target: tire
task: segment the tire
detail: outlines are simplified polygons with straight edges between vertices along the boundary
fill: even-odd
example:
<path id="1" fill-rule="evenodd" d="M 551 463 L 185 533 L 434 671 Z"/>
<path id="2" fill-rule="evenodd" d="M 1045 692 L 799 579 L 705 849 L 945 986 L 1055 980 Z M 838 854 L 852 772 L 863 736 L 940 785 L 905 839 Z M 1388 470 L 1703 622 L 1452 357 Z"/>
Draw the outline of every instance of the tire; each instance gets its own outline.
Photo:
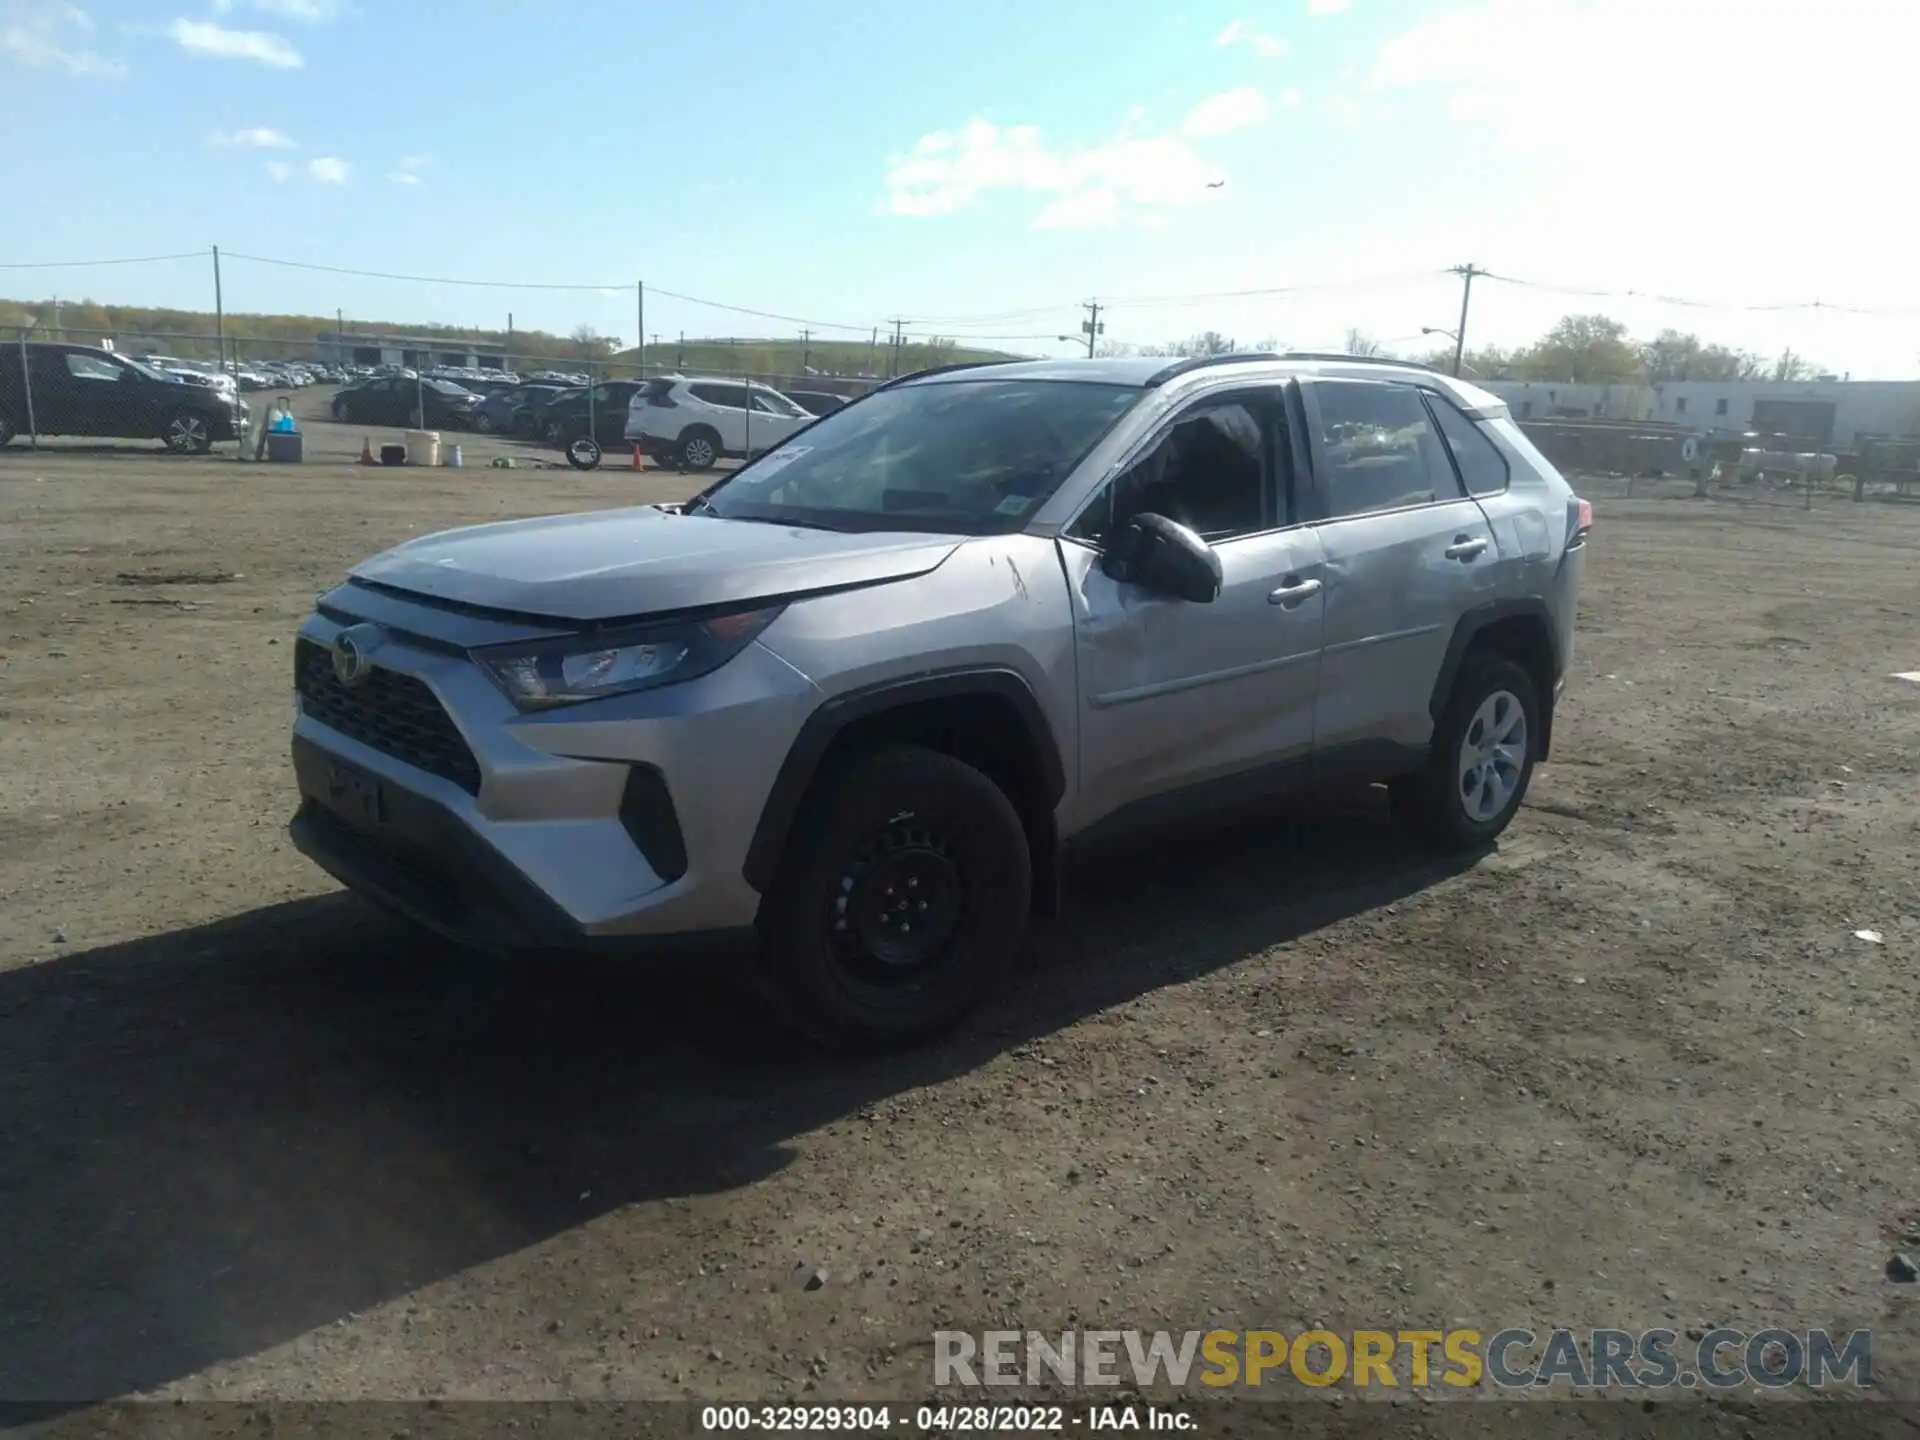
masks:
<path id="1" fill-rule="evenodd" d="M 720 454 L 720 442 L 718 434 L 705 427 L 694 427 L 680 437 L 677 449 L 677 468 L 688 471 L 701 472 L 712 469 Z"/>
<path id="2" fill-rule="evenodd" d="M 1424 769 L 1394 782 L 1390 788 L 1395 811 L 1443 849 L 1457 851 L 1485 847 L 1501 834 L 1517 812 L 1531 780 L 1540 734 L 1538 702 L 1532 679 L 1520 665 L 1493 652 L 1470 652 L 1460 668 L 1436 731 Z"/>
<path id="3" fill-rule="evenodd" d="M 477 411 L 473 418 L 472 427 L 475 434 L 486 435 L 493 433 L 493 425 L 486 411 Z"/>
<path id="4" fill-rule="evenodd" d="M 557 447 L 564 443 L 564 428 L 561 422 L 557 420 L 547 420 L 540 428 L 541 438 L 548 444 Z"/>
<path id="5" fill-rule="evenodd" d="M 592 470 L 600 465 L 602 458 L 602 450 L 598 443 L 590 437 L 576 437 L 566 445 L 566 455 L 569 465 L 578 470 Z"/>
<path id="6" fill-rule="evenodd" d="M 18 432 L 17 427 L 10 417 L 4 414 L 0 414 L 0 448 L 4 448 L 14 439 Z"/>
<path id="7" fill-rule="evenodd" d="M 169 416 L 162 430 L 161 438 L 168 449 L 177 454 L 206 454 L 211 448 L 211 422 L 203 412 L 189 408 L 182 408 Z"/>
<path id="8" fill-rule="evenodd" d="M 345 422 L 351 420 L 350 406 L 336 398 L 330 405 L 330 412 L 332 419 L 336 422 Z"/>
<path id="9" fill-rule="evenodd" d="M 1031 868 L 1025 831 L 1009 797 L 987 775 L 952 757 L 915 746 L 876 751 L 826 771 L 816 780 L 788 835 L 784 858 L 762 906 L 760 962 L 770 996 L 799 1028 L 835 1050 L 886 1051 L 913 1045 L 954 1025 L 992 991 L 1005 974 L 1021 943 L 1030 908 Z M 918 938 L 903 914 L 925 915 Z"/>

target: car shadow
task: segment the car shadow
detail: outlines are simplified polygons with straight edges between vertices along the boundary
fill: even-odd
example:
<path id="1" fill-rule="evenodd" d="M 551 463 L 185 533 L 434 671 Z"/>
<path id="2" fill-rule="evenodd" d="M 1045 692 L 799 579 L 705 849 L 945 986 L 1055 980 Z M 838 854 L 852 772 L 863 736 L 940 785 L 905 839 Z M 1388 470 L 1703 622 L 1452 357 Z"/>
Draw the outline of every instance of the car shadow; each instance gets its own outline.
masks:
<path id="1" fill-rule="evenodd" d="M 745 1187 L 788 1164 L 791 1139 L 883 1098 L 969 1071 L 1006 1049 L 1058 1031 L 1091 1014 L 1408 895 L 1472 862 L 1436 859 L 1398 837 L 1378 804 L 1364 800 L 1284 821 L 1266 818 L 1108 857 L 1072 877 L 1070 911 L 1038 934 L 1033 959 L 1006 994 L 955 1035 L 915 1053 L 876 1060 L 842 1060 L 810 1050 L 743 995 L 736 956 L 695 953 L 647 961 L 546 956 L 494 962 L 427 941 L 343 893 L 279 904 L 215 923 L 62 957 L 0 976 L 0 1402 L 64 1407 L 150 1387 L 246 1355 L 636 1202 Z"/>

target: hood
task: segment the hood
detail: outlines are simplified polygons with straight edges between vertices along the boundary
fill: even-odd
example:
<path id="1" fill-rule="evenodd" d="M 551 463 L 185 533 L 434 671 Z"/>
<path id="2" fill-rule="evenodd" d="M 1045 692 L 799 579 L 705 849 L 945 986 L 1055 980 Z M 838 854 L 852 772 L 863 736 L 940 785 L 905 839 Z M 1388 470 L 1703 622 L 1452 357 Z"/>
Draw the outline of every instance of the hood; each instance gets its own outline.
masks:
<path id="1" fill-rule="evenodd" d="M 651 506 L 627 510 L 536 518 L 447 531 L 409 542 L 353 567 L 354 578 L 456 603 L 561 620 L 603 621 L 906 579 L 932 571 L 958 547 L 956 538 L 900 533 L 837 533 L 771 524 L 678 515 Z"/>

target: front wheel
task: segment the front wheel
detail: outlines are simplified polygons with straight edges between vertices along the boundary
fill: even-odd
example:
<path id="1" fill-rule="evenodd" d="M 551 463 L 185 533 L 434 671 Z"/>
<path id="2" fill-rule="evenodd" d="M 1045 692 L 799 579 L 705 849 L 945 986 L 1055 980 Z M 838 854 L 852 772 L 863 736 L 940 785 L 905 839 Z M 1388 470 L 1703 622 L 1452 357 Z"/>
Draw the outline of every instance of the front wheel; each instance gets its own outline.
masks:
<path id="1" fill-rule="evenodd" d="M 1029 847 L 1019 815 L 1006 794 L 986 774 L 950 756 L 918 747 L 897 746 L 836 766 L 817 781 L 788 835 L 784 859 L 760 913 L 761 965 L 773 997 L 804 1031 L 836 1049 L 888 1050 L 919 1042 L 955 1024 L 990 992 L 1009 968 L 1027 924 L 1031 885 Z"/>
<path id="2" fill-rule="evenodd" d="M 1422 770 L 1393 783 L 1392 793 L 1395 809 L 1446 850 L 1470 850 L 1492 843 L 1513 820 L 1528 787 L 1536 758 L 1540 730 L 1535 685 L 1525 669 L 1513 661 L 1489 652 L 1470 653 L 1461 668 L 1434 736 L 1427 764 Z"/>
<path id="3" fill-rule="evenodd" d="M 168 449 L 177 454 L 205 454 L 211 449 L 211 428 L 207 417 L 200 412 L 183 408 L 170 416 L 162 432 L 162 439 Z"/>
<path id="4" fill-rule="evenodd" d="M 707 430 L 702 429 L 692 431 L 682 437 L 678 449 L 679 468 L 690 471 L 699 472 L 711 469 L 720 454 L 717 437 Z"/>

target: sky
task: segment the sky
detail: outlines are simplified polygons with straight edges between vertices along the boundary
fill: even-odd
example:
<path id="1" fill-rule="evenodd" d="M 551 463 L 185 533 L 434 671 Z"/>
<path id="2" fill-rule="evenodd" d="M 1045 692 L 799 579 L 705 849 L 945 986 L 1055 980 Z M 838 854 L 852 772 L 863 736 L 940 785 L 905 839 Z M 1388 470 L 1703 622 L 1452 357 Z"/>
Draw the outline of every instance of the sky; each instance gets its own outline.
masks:
<path id="1" fill-rule="evenodd" d="M 635 335 L 640 280 L 649 334 L 865 336 L 901 318 L 908 334 L 968 337 L 1026 353 L 1065 354 L 1095 298 L 1111 344 L 1155 344 L 1203 330 L 1298 348 L 1339 348 L 1350 327 L 1412 354 L 1459 325 L 1463 264 L 1492 272 L 1473 286 L 1468 344 L 1526 344 L 1568 311 L 1603 311 L 1645 337 L 1668 325 L 1772 356 L 1787 347 L 1856 379 L 1920 374 L 1920 272 L 1907 241 L 1911 65 L 1920 19 L 1912 0 L 888 0 L 734 0 L 376 5 L 356 0 L 0 0 L 0 295 L 212 308 L 211 246 L 220 245 L 225 308 L 482 326 Z M 153 264 L 78 266 L 72 262 L 179 255 Z M 472 283 L 370 278 L 295 265 Z"/>

